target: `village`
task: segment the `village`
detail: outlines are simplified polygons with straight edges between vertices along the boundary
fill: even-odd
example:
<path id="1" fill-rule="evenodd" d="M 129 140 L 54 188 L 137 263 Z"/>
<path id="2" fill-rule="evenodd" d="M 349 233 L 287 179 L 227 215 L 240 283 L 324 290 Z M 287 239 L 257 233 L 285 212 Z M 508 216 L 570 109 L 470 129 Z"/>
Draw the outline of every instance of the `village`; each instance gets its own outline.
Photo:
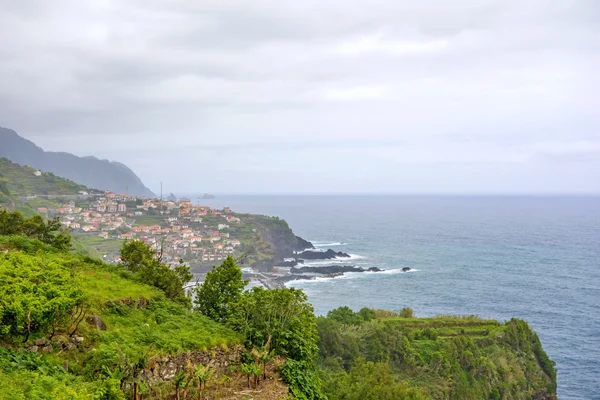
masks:
<path id="1" fill-rule="evenodd" d="M 228 256 L 241 252 L 242 243 L 231 233 L 243 231 L 240 220 L 226 207 L 222 210 L 217 210 L 207 206 L 195 205 L 188 199 L 177 200 L 172 196 L 166 200 L 151 198 L 139 198 L 109 192 L 91 196 L 86 193 L 76 199 L 72 199 L 55 209 L 40 207 L 37 211 L 50 217 L 58 216 L 63 226 L 70 229 L 76 237 L 87 239 L 91 237 L 100 238 L 107 241 L 140 240 L 148 244 L 160 254 L 164 262 L 173 263 L 182 259 L 191 265 L 209 265 L 223 260 Z M 119 262 L 118 251 L 101 255 L 109 262 Z"/>

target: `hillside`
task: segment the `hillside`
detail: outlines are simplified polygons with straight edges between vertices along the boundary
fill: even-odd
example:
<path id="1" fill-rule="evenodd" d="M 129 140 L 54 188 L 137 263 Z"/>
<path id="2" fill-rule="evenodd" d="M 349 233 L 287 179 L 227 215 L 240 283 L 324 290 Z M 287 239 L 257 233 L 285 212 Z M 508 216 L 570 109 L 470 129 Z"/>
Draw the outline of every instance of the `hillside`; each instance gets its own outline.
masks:
<path id="1" fill-rule="evenodd" d="M 238 399 L 252 396 L 257 399 L 283 398 L 288 389 L 278 378 L 270 362 L 267 366 L 268 381 L 262 384 L 258 393 L 248 386 L 246 377 L 240 369 L 243 348 L 240 334 L 168 298 L 167 293 L 155 287 L 141 283 L 132 274 L 117 266 L 111 266 L 75 253 L 67 252 L 37 239 L 20 236 L 1 236 L 6 227 L 0 214 L 0 346 L 0 399 L 94 399 L 157 398 L 166 399 L 198 397 L 200 381 L 205 396 Z"/>
<path id="2" fill-rule="evenodd" d="M 19 209 L 27 214 L 31 214 L 39 207 L 54 207 L 59 206 L 61 198 L 52 199 L 53 196 L 74 196 L 82 192 L 92 193 L 97 191 L 47 172 L 42 172 L 36 175 L 37 170 L 30 167 L 23 166 L 12 162 L 5 158 L 0 158 L 0 207 L 6 207 L 10 209 Z M 31 200 L 26 203 L 20 201 L 20 198 L 29 196 L 43 196 Z"/>
<path id="3" fill-rule="evenodd" d="M 377 310 L 364 309 L 356 314 L 346 307 L 341 307 L 318 319 L 323 386 L 329 400 L 357 400 L 387 398 L 436 399 L 519 399 L 556 400 L 556 374 L 553 363 L 543 350 L 539 338 L 526 322 L 515 319 L 502 323 L 492 320 L 485 320 L 472 316 L 440 316 L 433 318 L 413 318 L 411 309 L 404 309 L 399 313 Z"/>
<path id="4" fill-rule="evenodd" d="M 47 152 L 30 141 L 19 136 L 15 131 L 0 127 L 0 157 L 4 157 L 14 162 L 52 173 L 69 179 L 77 183 L 102 190 L 108 190 L 118 193 L 129 193 L 130 195 L 151 197 L 155 196 L 142 182 L 133 171 L 123 164 L 93 157 L 79 157 L 69 153 L 59 152 Z"/>

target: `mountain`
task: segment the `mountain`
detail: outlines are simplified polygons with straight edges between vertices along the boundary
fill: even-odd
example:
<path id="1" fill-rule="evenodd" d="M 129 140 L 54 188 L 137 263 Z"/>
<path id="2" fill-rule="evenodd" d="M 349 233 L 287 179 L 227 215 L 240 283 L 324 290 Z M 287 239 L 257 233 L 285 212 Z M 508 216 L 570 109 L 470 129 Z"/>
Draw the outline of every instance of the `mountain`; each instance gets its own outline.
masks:
<path id="1" fill-rule="evenodd" d="M 79 157 L 69 153 L 45 151 L 30 141 L 20 136 L 13 130 L 0 127 L 0 157 L 4 157 L 14 162 L 52 173 L 93 188 L 112 191 L 118 193 L 127 193 L 134 196 L 156 197 L 154 193 L 146 187 L 136 174 L 124 164 L 105 160 L 101 160 L 95 157 Z"/>

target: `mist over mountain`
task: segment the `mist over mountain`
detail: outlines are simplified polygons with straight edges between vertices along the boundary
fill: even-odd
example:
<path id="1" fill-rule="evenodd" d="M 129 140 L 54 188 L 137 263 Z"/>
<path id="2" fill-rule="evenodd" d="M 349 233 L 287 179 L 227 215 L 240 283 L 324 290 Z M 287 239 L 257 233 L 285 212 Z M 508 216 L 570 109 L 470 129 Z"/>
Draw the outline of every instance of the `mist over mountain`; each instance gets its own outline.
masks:
<path id="1" fill-rule="evenodd" d="M 146 196 L 151 197 L 155 196 L 153 192 L 145 186 L 138 176 L 127 166 L 119 162 L 99 159 L 95 157 L 81 157 L 65 152 L 53 152 L 45 151 L 30 141 L 20 136 L 13 130 L 0 127 L 0 157 L 4 157 L 19 164 L 26 165 L 67 178 L 77 183 L 101 190 L 108 190 L 119 193 L 126 193 L 136 196 Z"/>

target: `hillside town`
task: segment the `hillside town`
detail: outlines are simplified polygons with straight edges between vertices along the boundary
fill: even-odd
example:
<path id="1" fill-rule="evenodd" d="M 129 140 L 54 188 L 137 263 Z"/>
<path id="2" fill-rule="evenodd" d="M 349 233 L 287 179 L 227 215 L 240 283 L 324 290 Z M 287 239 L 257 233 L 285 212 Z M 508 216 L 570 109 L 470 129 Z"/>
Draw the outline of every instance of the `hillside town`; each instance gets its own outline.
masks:
<path id="1" fill-rule="evenodd" d="M 182 259 L 193 264 L 208 264 L 223 260 L 228 256 L 240 251 L 241 242 L 230 234 L 239 231 L 241 220 L 233 214 L 229 208 L 218 210 L 203 205 L 194 205 L 190 199 L 177 200 L 173 199 L 164 200 L 151 198 L 138 198 L 106 191 L 104 194 L 81 196 L 86 200 L 71 200 L 54 209 L 40 207 L 37 211 L 48 216 L 59 216 L 63 226 L 85 237 L 95 236 L 107 240 L 140 240 L 148 244 L 160 254 L 164 262 L 175 262 Z M 118 254 L 108 254 L 108 261 L 118 261 Z"/>

